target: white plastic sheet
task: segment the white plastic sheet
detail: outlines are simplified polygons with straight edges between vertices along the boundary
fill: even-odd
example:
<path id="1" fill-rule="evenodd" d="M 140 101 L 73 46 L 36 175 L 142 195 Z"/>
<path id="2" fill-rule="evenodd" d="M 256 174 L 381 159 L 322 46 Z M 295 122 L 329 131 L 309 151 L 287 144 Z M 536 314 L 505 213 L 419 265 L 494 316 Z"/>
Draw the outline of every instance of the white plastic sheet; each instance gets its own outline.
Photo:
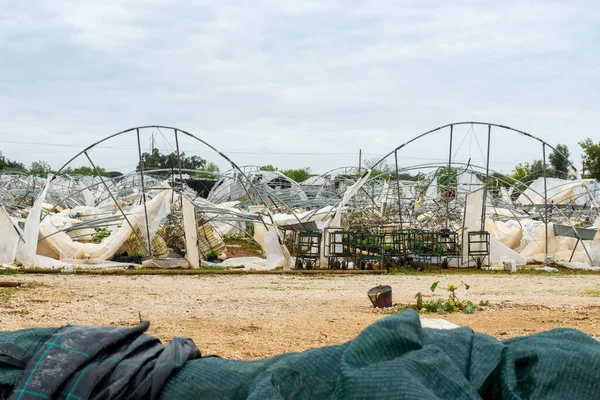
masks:
<path id="1" fill-rule="evenodd" d="M 591 245 L 590 254 L 591 262 L 591 266 L 600 267 L 600 215 L 596 220 L 594 225 L 598 230 Z"/>
<path id="2" fill-rule="evenodd" d="M 132 235 L 133 231 L 126 221 L 122 220 L 120 227 L 112 231 L 110 236 L 106 237 L 99 243 L 87 243 L 75 242 L 65 232 L 61 232 L 54 224 L 52 217 L 46 217 L 40 225 L 38 213 L 38 229 L 40 237 L 46 237 L 43 244 L 57 254 L 61 260 L 68 259 L 81 259 L 104 260 L 110 259 Z M 171 197 L 170 190 L 164 190 L 147 202 L 148 218 L 149 224 L 152 229 L 151 238 L 155 233 L 161 220 L 167 216 L 170 211 L 170 203 Z M 126 212 L 128 220 L 134 228 L 140 231 L 145 237 L 145 218 L 143 205 L 138 205 Z M 26 264 L 19 258 L 20 262 L 27 266 L 42 266 L 36 264 L 36 259 Z M 35 242 L 37 248 L 37 238 L 38 232 L 35 232 Z M 115 215 L 121 215 L 119 211 Z"/>
<path id="3" fill-rule="evenodd" d="M 198 227 L 195 215 L 195 208 L 193 203 L 186 196 L 182 196 L 182 203 L 183 225 L 185 237 L 186 251 L 185 257 L 192 267 L 193 268 L 200 268 L 200 259 L 198 245 Z"/>
<path id="4" fill-rule="evenodd" d="M 0 264 L 12 264 L 15 260 L 19 239 L 19 235 L 15 229 L 12 221 L 4 209 L 0 207 Z"/>
<path id="5" fill-rule="evenodd" d="M 280 267 L 284 267 L 284 269 L 291 269 L 291 257 L 287 248 L 280 243 L 279 237 L 279 233 L 276 229 L 272 229 L 264 234 L 265 246 L 265 252 L 267 256 L 266 265 L 265 263 L 266 269 L 274 269 Z"/>
<path id="6" fill-rule="evenodd" d="M 39 232 L 41 212 L 42 206 L 49 188 L 53 176 L 49 176 L 47 180 L 44 188 L 35 201 L 26 220 L 23 235 L 23 241 L 19 242 L 17 249 L 16 258 L 24 267 L 34 267 L 38 266 L 36 255 L 37 245 Z"/>
<path id="7" fill-rule="evenodd" d="M 338 205 L 334 215 L 330 220 L 326 221 L 322 228 L 321 253 L 321 257 L 320 261 L 321 265 L 325 265 L 327 261 L 326 256 L 326 250 L 329 246 L 329 239 L 327 234 L 326 236 L 326 230 L 330 228 L 341 228 L 341 217 L 344 207 L 353 196 L 355 196 L 368 180 L 371 174 L 371 170 L 367 170 L 366 173 L 351 186 L 347 188 L 341 201 Z"/>
<path id="8" fill-rule="evenodd" d="M 462 237 L 463 249 L 462 259 L 463 263 L 468 261 L 468 233 L 471 231 L 478 231 L 485 230 L 485 226 L 481 227 L 481 215 L 483 204 L 483 190 L 481 189 L 466 195 L 466 209 L 464 223 L 464 228 Z M 477 250 L 474 246 L 473 250 Z"/>

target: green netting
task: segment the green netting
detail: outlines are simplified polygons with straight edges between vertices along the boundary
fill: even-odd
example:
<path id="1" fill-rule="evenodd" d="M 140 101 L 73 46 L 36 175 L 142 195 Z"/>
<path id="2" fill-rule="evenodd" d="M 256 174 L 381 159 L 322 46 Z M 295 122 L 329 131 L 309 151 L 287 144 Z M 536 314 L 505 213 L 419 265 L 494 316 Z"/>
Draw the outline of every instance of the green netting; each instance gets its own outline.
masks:
<path id="1" fill-rule="evenodd" d="M 44 343 L 46 339 L 58 331 L 58 328 L 35 328 L 8 332 L 0 332 L 0 399 L 7 398 L 12 391 L 13 386 L 17 383 L 22 374 L 25 365 Z"/>
<path id="2" fill-rule="evenodd" d="M 166 384 L 162 399 L 290 399 L 475 399 L 482 398 L 529 399 L 600 399 L 600 345 L 592 338 L 576 330 L 559 329 L 531 336 L 501 342 L 492 337 L 474 332 L 468 328 L 449 330 L 422 329 L 418 315 L 410 310 L 378 321 L 366 329 L 356 338 L 346 344 L 310 350 L 302 353 L 288 354 L 253 362 L 235 361 L 217 358 L 203 358 L 190 361 Z"/>
<path id="3" fill-rule="evenodd" d="M 557 329 L 527 337 L 520 337 L 501 342 L 487 335 L 475 333 L 467 327 L 450 330 L 421 329 L 418 313 L 406 311 L 381 320 L 367 328 L 353 340 L 341 345 L 319 348 L 300 353 L 290 353 L 256 361 L 229 360 L 217 357 L 205 357 L 188 361 L 166 382 L 161 399 L 289 399 L 389 399 L 586 399 L 600 399 L 600 344 L 588 335 L 572 329 Z M 19 380 L 24 366 L 14 360 L 28 363 L 47 338 L 56 333 L 57 329 L 32 329 L 21 331 L 0 333 L 0 398 L 7 398 L 13 385 Z"/>

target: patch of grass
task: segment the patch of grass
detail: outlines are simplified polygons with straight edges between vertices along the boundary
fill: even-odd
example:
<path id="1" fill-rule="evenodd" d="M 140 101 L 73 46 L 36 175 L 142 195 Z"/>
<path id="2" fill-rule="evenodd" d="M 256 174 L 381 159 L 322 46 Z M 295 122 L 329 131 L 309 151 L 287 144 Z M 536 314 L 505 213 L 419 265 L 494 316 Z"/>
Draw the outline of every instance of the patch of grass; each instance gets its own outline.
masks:
<path id="1" fill-rule="evenodd" d="M 22 269 L 4 269 L 0 270 L 0 275 L 15 275 L 24 273 L 20 270 Z"/>
<path id="2" fill-rule="evenodd" d="M 558 267 L 559 272 L 549 272 L 541 270 L 537 270 L 531 267 L 520 269 L 514 274 L 509 271 L 499 270 L 480 270 L 476 268 L 451 268 L 445 269 L 435 266 L 426 266 L 424 270 L 420 271 L 410 267 L 396 267 L 389 270 L 387 274 L 394 275 L 445 275 L 449 276 L 456 275 L 476 275 L 499 276 L 517 276 L 522 275 L 549 276 L 555 277 L 566 276 L 593 275 L 600 275 L 600 271 L 575 270 L 571 269 Z"/>
<path id="3" fill-rule="evenodd" d="M 3 314 L 14 315 L 26 315 L 30 313 L 29 310 L 25 309 L 22 309 L 18 310 L 14 310 L 6 311 L 2 311 Z"/>
<path id="4" fill-rule="evenodd" d="M 588 289 L 583 292 L 584 295 L 592 297 L 600 297 L 600 289 L 596 289 Z"/>
<path id="5" fill-rule="evenodd" d="M 10 300 L 10 299 L 12 296 L 13 290 L 9 289 L 0 289 L 0 301 L 4 302 Z"/>
<path id="6" fill-rule="evenodd" d="M 228 244 L 239 245 L 240 245 L 246 248 L 253 248 L 259 250 L 261 250 L 260 246 L 257 243 L 250 239 L 246 237 L 239 236 L 233 235 L 234 236 L 225 235 L 223 238 L 224 243 Z"/>
<path id="7" fill-rule="evenodd" d="M 290 289 L 289 287 L 277 286 L 249 286 L 244 288 L 244 289 L 249 290 L 264 290 L 281 291 L 285 291 Z"/>
<path id="8" fill-rule="evenodd" d="M 227 270 L 231 269 L 231 267 L 215 266 L 209 265 L 205 265 L 207 266 L 202 266 L 199 268 L 197 269 L 201 270 L 216 271 L 223 270 Z"/>
<path id="9" fill-rule="evenodd" d="M 6 302 L 10 300 L 12 296 L 17 293 L 16 292 L 17 290 L 21 291 L 22 290 L 26 290 L 22 287 L 18 287 L 20 288 L 0 288 L 0 302 Z"/>

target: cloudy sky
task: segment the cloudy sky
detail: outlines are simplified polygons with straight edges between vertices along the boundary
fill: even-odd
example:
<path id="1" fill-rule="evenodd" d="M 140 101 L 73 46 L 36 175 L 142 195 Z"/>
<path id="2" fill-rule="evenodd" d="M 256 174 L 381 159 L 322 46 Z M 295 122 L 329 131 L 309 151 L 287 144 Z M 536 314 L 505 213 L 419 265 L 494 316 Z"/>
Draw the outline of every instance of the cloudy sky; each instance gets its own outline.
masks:
<path id="1" fill-rule="evenodd" d="M 578 141 L 589 136 L 599 141 L 600 110 L 600 5 L 593 1 L 311 1 L 100 1 L 0 1 L 0 149 L 7 157 L 27 163 L 44 158 L 56 169 L 84 147 L 108 135 L 134 126 L 158 124 L 178 127 L 194 134 L 226 153 L 240 165 L 274 164 L 286 168 L 310 166 L 315 173 L 356 163 L 359 148 L 368 159 L 382 155 L 413 136 L 446 123 L 471 120 L 495 122 L 536 134 L 552 144 L 567 143 L 579 163 Z M 509 171 L 516 161 L 541 157 L 541 147 L 508 133 L 493 132 L 491 164 L 495 169 Z M 447 134 L 440 134 L 399 155 L 402 166 L 447 157 Z M 119 151 L 120 146 L 136 148 L 133 135 L 127 143 L 99 148 L 94 154 L 97 164 L 126 171 L 135 165 L 135 158 Z M 485 148 L 485 129 L 466 130 L 454 139 L 463 144 L 464 158 Z M 225 165 L 202 147 L 186 143 L 185 150 Z M 164 132 L 165 149 L 172 145 L 169 134 Z"/>

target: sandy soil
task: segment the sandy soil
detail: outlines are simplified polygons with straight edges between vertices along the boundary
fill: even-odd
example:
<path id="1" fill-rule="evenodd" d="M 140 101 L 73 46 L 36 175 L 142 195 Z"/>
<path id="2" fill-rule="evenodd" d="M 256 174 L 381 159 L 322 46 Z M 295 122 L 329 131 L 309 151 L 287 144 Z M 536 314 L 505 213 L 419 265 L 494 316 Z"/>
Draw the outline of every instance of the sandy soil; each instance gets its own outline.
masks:
<path id="1" fill-rule="evenodd" d="M 23 282 L 22 288 L 0 288 L 0 330 L 47 326 L 59 326 L 69 323 L 103 325 L 132 325 L 139 322 L 139 315 L 152 323 L 150 333 L 166 341 L 175 336 L 192 337 L 205 355 L 214 354 L 230 358 L 254 359 L 290 351 L 301 351 L 309 348 L 341 343 L 352 338 L 368 325 L 387 315 L 373 309 L 366 295 L 368 289 L 379 284 L 392 284 L 394 303 L 413 302 L 416 291 L 427 293 L 432 282 L 440 279 L 440 288 L 451 282 L 467 281 L 471 286 L 466 298 L 476 302 L 482 299 L 490 300 L 490 306 L 474 314 L 430 314 L 426 317 L 441 318 L 490 334 L 500 339 L 529 334 L 557 327 L 577 328 L 600 340 L 600 275 L 571 275 L 542 276 L 511 275 L 325 276 L 285 276 L 263 275 L 229 276 L 130 276 L 16 275 L 0 276 L 0 281 Z"/>

